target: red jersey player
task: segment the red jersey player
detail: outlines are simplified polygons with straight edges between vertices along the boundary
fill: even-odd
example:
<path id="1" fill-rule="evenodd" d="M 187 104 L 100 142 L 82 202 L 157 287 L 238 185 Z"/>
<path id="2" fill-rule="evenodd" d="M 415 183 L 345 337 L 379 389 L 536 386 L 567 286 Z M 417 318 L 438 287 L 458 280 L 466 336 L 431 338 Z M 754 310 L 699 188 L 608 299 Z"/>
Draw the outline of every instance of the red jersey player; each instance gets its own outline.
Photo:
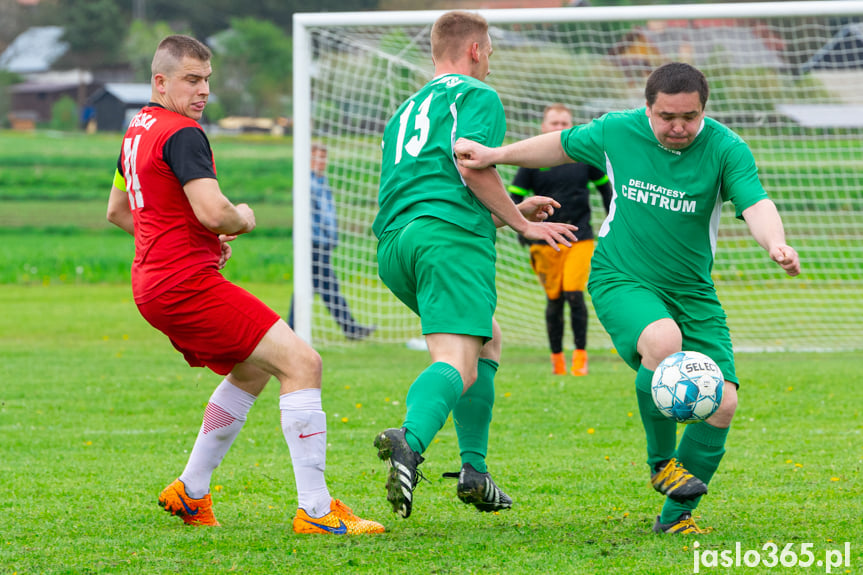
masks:
<path id="1" fill-rule="evenodd" d="M 347 534 L 384 532 L 382 524 L 356 517 L 346 505 L 330 496 L 324 476 L 326 444 L 326 420 L 321 404 L 321 359 L 318 353 L 298 337 L 280 317 L 253 295 L 224 279 L 219 270 L 232 254 L 228 242 L 240 234 L 251 232 L 256 224 L 253 210 L 246 204 L 234 205 L 221 193 L 210 143 L 198 122 L 208 101 L 211 53 L 203 43 L 185 35 L 167 36 L 157 47 L 152 64 L 152 101 L 133 118 L 125 135 L 106 213 L 108 220 L 134 236 L 136 252 L 132 268 L 133 297 L 144 319 L 168 336 L 192 367 L 206 367 L 225 377 L 210 397 L 198 436 L 183 473 L 159 494 L 159 505 L 188 524 L 217 526 L 209 493 L 211 476 L 241 430 L 248 411 L 272 375 L 280 381 L 281 426 L 291 454 L 298 494 L 298 510 L 292 524 L 295 532 Z"/>

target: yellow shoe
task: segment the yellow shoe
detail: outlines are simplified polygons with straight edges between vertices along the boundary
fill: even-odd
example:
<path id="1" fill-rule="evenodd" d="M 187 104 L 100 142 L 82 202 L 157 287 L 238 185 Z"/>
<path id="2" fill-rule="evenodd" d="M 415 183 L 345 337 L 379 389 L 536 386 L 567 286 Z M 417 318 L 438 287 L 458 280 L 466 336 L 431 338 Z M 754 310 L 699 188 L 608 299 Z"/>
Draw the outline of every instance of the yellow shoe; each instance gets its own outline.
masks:
<path id="1" fill-rule="evenodd" d="M 671 458 L 656 472 L 651 476 L 651 483 L 657 491 L 678 502 L 689 501 L 707 493 L 707 485 L 680 465 L 675 458 Z"/>
<path id="2" fill-rule="evenodd" d="M 186 494 L 185 486 L 181 480 L 177 479 L 164 489 L 159 496 L 158 502 L 165 510 L 173 515 L 181 517 L 184 522 L 189 525 L 214 526 L 220 526 L 213 513 L 211 495 L 207 494 L 202 499 L 193 499 Z"/>
<path id="3" fill-rule="evenodd" d="M 676 521 L 666 524 L 662 524 L 658 515 L 652 530 L 656 533 L 677 534 L 703 534 L 710 533 L 713 529 L 710 527 L 702 529 L 696 525 L 690 513 L 683 513 Z"/>
<path id="4" fill-rule="evenodd" d="M 573 376 L 584 376 L 588 374 L 588 355 L 586 351 L 587 350 L 577 349 L 573 351 L 573 358 L 571 372 Z"/>
<path id="5" fill-rule="evenodd" d="M 385 530 L 384 526 L 374 521 L 362 519 L 356 516 L 348 506 L 336 499 L 332 499 L 330 506 L 331 512 L 320 518 L 312 518 L 301 507 L 293 520 L 293 529 L 296 533 L 307 534 L 324 534 L 347 535 L 383 533 Z"/>
<path id="6" fill-rule="evenodd" d="M 553 368 L 552 375 L 566 375 L 566 371 L 565 360 L 563 352 L 557 353 L 551 353 L 551 360 Z"/>

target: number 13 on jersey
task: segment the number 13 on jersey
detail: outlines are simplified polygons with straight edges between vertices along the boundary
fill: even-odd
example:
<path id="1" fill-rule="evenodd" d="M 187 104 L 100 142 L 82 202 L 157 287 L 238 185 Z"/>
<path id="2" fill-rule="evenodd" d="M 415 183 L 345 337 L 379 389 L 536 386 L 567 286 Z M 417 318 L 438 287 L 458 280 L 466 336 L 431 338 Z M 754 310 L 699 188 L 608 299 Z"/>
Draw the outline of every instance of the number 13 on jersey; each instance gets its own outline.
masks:
<path id="1" fill-rule="evenodd" d="M 415 101 L 411 100 L 399 118 L 399 130 L 396 145 L 394 164 L 399 164 L 402 158 L 403 150 L 412 156 L 417 157 L 426 143 L 429 136 L 430 125 L 428 114 L 432 98 L 434 94 L 429 94 L 426 98 L 419 106 L 415 115 L 413 115 L 413 131 L 418 132 L 405 145 L 404 141 L 406 137 L 407 128 L 415 106 Z"/>

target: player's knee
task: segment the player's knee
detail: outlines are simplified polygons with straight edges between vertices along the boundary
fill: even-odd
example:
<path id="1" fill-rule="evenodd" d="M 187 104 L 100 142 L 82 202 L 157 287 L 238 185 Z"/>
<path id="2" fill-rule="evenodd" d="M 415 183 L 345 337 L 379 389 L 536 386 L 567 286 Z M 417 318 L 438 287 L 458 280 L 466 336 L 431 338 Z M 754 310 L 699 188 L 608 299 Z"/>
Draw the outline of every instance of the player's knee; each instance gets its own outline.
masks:
<path id="1" fill-rule="evenodd" d="M 300 370 L 304 373 L 316 377 L 319 381 L 322 371 L 322 359 L 319 353 L 310 346 L 304 345 L 298 352 L 296 369 Z"/>
<path id="2" fill-rule="evenodd" d="M 725 382 L 722 400 L 717 410 L 707 421 L 712 425 L 723 428 L 729 426 L 735 414 L 738 403 L 737 389 L 735 384 L 729 382 Z"/>
<path id="3" fill-rule="evenodd" d="M 293 338 L 286 342 L 279 342 L 280 350 L 276 355 L 277 359 L 274 363 L 277 371 L 275 375 L 281 380 L 285 377 L 306 382 L 316 387 L 320 382 L 322 371 L 322 360 L 320 354 L 306 342 L 298 338 Z"/>
<path id="4" fill-rule="evenodd" d="M 682 347 L 682 335 L 676 323 L 672 320 L 665 318 L 649 325 L 643 330 L 638 340 L 637 349 L 642 358 L 642 363 L 647 369 L 654 370 L 662 360 L 674 353 L 681 351 Z"/>

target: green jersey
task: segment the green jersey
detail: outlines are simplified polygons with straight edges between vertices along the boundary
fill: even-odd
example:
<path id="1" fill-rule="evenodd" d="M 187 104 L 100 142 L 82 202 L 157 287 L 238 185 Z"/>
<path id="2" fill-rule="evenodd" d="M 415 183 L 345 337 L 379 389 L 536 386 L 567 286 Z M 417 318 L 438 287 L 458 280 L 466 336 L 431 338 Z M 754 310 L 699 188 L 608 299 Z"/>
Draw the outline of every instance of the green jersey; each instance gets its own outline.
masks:
<path id="1" fill-rule="evenodd" d="M 697 289 L 713 285 L 711 276 L 722 203 L 731 200 L 740 219 L 743 210 L 768 197 L 758 178 L 756 165 L 750 149 L 740 137 L 717 121 L 706 117 L 694 142 L 684 149 L 674 150 L 663 147 L 654 135 L 644 108 L 610 113 L 587 124 L 563 131 L 561 137 L 562 148 L 571 158 L 599 167 L 607 173 L 614 190 L 609 213 L 598 234 L 598 242 L 592 262 L 592 273 L 613 270 L 664 289 Z"/>
<path id="2" fill-rule="evenodd" d="M 490 86 L 469 76 L 449 74 L 435 78 L 400 106 L 385 128 L 382 144 L 382 163 L 379 193 L 379 210 L 372 227 L 378 239 L 384 232 L 402 227 L 414 219 L 423 216 L 436 217 L 494 241 L 496 229 L 489 210 L 476 198 L 461 178 L 453 152 L 454 142 L 461 136 L 496 148 L 502 143 L 507 128 L 503 107 L 497 94 Z"/>

